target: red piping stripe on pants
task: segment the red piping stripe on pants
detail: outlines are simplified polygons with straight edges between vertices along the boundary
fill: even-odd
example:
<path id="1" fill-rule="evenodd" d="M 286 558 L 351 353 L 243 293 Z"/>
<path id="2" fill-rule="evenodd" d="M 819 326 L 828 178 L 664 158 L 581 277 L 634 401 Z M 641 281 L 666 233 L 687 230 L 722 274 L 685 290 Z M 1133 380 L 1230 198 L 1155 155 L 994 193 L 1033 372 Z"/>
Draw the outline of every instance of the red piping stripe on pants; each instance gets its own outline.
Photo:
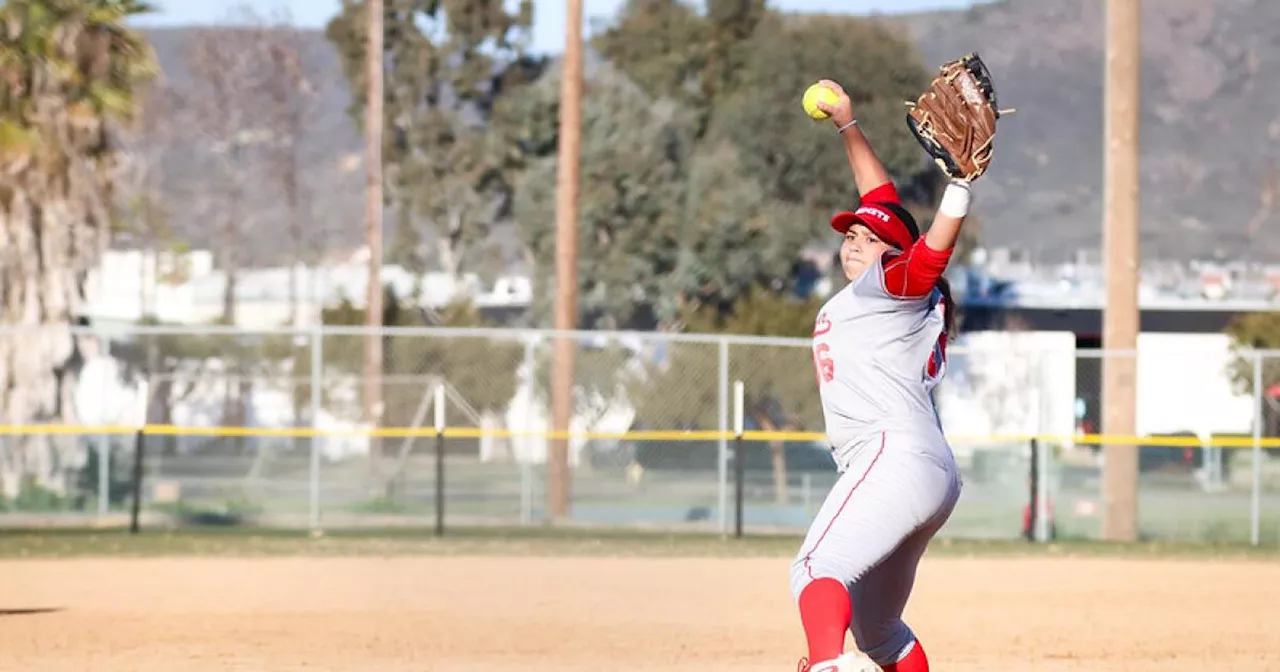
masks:
<path id="1" fill-rule="evenodd" d="M 822 533 L 815 542 L 813 546 L 805 556 L 804 563 L 807 572 L 811 580 L 815 578 L 810 565 L 810 559 L 850 501 L 854 493 L 869 475 L 882 455 L 885 448 L 886 437 L 885 432 L 881 432 L 881 443 L 876 454 L 858 481 L 854 484 L 836 512 L 828 522 Z"/>

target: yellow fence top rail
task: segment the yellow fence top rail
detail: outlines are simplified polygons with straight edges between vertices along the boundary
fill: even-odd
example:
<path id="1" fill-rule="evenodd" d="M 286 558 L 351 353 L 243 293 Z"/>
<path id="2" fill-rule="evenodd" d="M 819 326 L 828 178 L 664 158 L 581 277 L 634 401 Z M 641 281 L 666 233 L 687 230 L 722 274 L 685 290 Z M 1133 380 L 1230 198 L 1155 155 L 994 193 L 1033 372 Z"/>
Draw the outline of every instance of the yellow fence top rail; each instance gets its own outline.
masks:
<path id="1" fill-rule="evenodd" d="M 1280 448 L 1280 438 L 1218 437 L 1206 441 L 1194 436 L 1136 436 L 1089 434 L 1066 435 L 1044 434 L 997 434 L 993 435 L 949 435 L 948 440 L 955 445 L 976 445 L 998 443 L 1027 443 L 1033 440 L 1048 444 L 1129 445 L 1180 447 L 1261 448 Z M 354 427 L 334 429 L 321 429 L 305 427 L 246 427 L 147 425 L 140 430 L 143 434 L 171 436 L 309 438 L 366 436 L 382 438 L 435 437 L 435 427 Z M 567 439 L 674 442 L 736 440 L 736 436 L 731 431 L 641 430 L 620 432 L 527 430 L 467 427 L 446 427 L 443 433 L 446 438 L 506 438 L 527 437 L 551 439 Z M 33 435 L 133 435 L 139 431 L 137 427 L 49 424 L 45 425 L 0 425 L 0 435 L 14 436 Z M 746 431 L 741 438 L 746 441 L 772 442 L 776 441 L 824 443 L 827 438 L 824 433 L 795 431 Z"/>

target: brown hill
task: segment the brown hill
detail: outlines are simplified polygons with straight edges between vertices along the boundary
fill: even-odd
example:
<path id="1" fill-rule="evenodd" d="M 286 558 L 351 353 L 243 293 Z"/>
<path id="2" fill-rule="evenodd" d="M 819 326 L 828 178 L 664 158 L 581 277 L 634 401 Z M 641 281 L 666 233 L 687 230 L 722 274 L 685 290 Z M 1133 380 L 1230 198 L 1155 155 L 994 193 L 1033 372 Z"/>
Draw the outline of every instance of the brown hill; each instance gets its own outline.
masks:
<path id="1" fill-rule="evenodd" d="M 1268 207 L 1280 185 L 1280 0 L 1148 0 L 1143 10 L 1142 134 L 1142 252 L 1145 259 L 1280 259 L 1280 229 Z M 1100 246 L 1103 196 L 1104 0 L 1006 0 L 966 10 L 886 17 L 911 35 L 927 63 L 936 63 L 978 49 L 992 69 L 1004 107 L 1017 107 L 1018 113 L 1001 121 L 994 166 L 980 185 L 977 203 L 983 245 L 1023 250 L 1039 261 L 1064 260 Z M 345 112 L 350 101 L 333 48 L 319 31 L 307 32 L 307 70 L 338 79 L 314 109 L 313 130 L 304 141 L 306 187 L 315 201 L 307 217 L 309 229 L 325 247 L 348 247 L 361 241 L 362 177 L 350 162 L 360 154 L 360 134 Z M 192 29 L 148 30 L 170 79 L 186 78 L 182 46 Z M 290 248 L 282 243 L 283 226 L 254 226 L 243 241 L 254 263 L 272 263 Z M 195 245 L 216 245 L 209 218 L 178 198 L 174 226 Z M 200 167 L 179 155 L 168 174 L 186 184 L 175 189 L 178 195 L 198 186 Z M 249 196 L 256 206 L 279 214 L 279 193 L 269 187 Z"/>
<path id="2" fill-rule="evenodd" d="M 1187 259 L 1202 258 L 1273 260 L 1280 258 L 1280 231 L 1265 202 L 1280 186 L 1276 171 L 1280 147 L 1280 2 L 1265 0 L 1157 0 L 1142 3 L 1141 240 L 1143 258 Z M 1101 243 L 1103 195 L 1105 5 L 1103 0 L 1008 0 L 960 12 L 931 13 L 892 19 L 909 30 L 927 63 L 939 63 L 968 51 L 978 50 L 992 69 L 1003 107 L 1016 107 L 1019 112 L 1001 121 L 995 160 L 978 197 L 984 245 L 1020 248 L 1045 261 L 1069 256 L 1077 248 L 1098 248 Z"/>

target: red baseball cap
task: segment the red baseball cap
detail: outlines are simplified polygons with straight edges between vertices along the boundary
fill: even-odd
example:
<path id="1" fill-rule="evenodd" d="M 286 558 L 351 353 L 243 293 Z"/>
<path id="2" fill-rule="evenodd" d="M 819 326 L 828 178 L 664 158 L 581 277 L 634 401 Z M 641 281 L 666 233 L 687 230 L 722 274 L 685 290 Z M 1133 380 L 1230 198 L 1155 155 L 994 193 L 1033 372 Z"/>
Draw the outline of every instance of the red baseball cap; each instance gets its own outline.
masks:
<path id="1" fill-rule="evenodd" d="M 831 218 L 831 227 L 843 236 L 854 223 L 864 224 L 882 240 L 895 246 L 901 250 L 905 250 L 918 240 L 920 233 L 914 218 L 901 206 L 898 194 L 891 182 L 867 192 L 858 208 L 852 211 L 839 212 Z"/>

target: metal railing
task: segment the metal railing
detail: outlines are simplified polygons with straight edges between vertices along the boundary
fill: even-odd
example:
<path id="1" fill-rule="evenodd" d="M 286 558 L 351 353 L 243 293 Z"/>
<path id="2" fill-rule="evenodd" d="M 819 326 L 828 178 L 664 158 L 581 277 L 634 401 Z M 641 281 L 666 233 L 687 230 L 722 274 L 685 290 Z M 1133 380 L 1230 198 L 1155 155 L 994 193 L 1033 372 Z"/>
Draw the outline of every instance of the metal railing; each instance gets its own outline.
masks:
<path id="1" fill-rule="evenodd" d="M 308 527 L 431 523 L 442 500 L 449 524 L 531 523 L 547 517 L 547 442 L 567 438 L 571 465 L 571 520 L 603 526 L 653 525 L 727 532 L 737 521 L 732 385 L 743 382 L 741 513 L 748 530 L 803 530 L 837 475 L 826 447 L 808 340 L 683 334 L 482 329 L 385 329 L 380 419 L 367 423 L 363 410 L 362 328 L 248 331 L 223 328 L 132 328 L 78 332 L 87 359 L 75 391 L 78 423 L 0 426 L 0 483 L 10 516 L 119 516 L 131 506 L 136 453 L 144 456 L 136 489 L 142 514 Z M 1103 444 L 1134 445 L 1139 452 L 1139 529 L 1148 538 L 1280 542 L 1280 405 L 1265 393 L 1280 380 L 1280 353 L 1228 350 L 1225 340 L 1140 348 L 1138 354 L 1077 350 L 1069 339 L 1030 333 L 967 334 L 950 352 L 948 377 L 937 391 L 940 414 L 965 477 L 965 493 L 944 535 L 972 537 L 1095 538 L 1101 533 Z M 1135 356 L 1137 435 L 1104 436 L 1099 425 L 1103 358 Z M 576 340 L 571 431 L 559 436 L 549 430 L 551 343 L 560 336 Z M 31 338 L 29 333 L 0 329 L 0 338 Z"/>

